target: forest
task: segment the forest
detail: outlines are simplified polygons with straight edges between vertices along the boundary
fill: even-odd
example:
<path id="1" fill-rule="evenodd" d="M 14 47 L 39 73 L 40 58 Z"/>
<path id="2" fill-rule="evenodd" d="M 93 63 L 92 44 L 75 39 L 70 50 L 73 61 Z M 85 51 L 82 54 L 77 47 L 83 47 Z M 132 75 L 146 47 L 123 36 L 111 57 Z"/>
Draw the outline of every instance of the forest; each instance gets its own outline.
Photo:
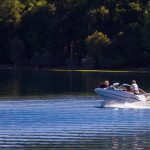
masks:
<path id="1" fill-rule="evenodd" d="M 0 0 L 0 65 L 25 66 L 56 68 L 74 68 L 97 69 L 133 69 L 143 68 L 150 69 L 150 1 L 146 0 Z"/>

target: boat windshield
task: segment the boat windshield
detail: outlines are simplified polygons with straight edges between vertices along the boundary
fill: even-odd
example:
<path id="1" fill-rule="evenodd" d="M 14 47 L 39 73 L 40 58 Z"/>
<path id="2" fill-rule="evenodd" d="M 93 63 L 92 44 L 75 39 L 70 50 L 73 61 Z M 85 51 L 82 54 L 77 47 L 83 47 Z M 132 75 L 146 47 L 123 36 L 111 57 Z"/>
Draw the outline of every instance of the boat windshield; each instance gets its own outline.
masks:
<path id="1" fill-rule="evenodd" d="M 111 85 L 106 89 L 109 89 L 114 90 L 118 89 L 119 85 L 119 83 L 115 83 Z"/>
<path id="2" fill-rule="evenodd" d="M 118 89 L 126 91 L 129 91 L 130 90 L 130 86 L 132 85 L 128 84 L 122 84 L 122 85 L 118 87 Z"/>

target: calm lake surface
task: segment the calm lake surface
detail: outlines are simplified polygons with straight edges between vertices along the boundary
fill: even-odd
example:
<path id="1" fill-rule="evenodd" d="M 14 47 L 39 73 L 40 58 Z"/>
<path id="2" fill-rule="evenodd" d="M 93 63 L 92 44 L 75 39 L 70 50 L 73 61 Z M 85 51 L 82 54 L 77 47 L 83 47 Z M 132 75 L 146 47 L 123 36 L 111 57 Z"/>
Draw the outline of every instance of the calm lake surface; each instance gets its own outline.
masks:
<path id="1" fill-rule="evenodd" d="M 137 80 L 140 87 L 150 93 L 150 73 L 119 73 L 77 72 L 39 71 L 21 71 L 17 72 L 13 71 L 1 71 L 0 74 L 0 150 L 14 150 L 18 149 L 25 150 L 43 150 L 47 149 L 54 150 L 88 150 L 111 149 L 115 150 L 120 149 L 141 149 L 139 150 L 150 149 L 150 103 L 139 103 L 139 102 L 108 105 L 104 107 L 100 106 L 102 101 L 94 92 L 93 90 L 102 80 L 108 80 L 111 82 L 129 83 L 133 79 Z"/>

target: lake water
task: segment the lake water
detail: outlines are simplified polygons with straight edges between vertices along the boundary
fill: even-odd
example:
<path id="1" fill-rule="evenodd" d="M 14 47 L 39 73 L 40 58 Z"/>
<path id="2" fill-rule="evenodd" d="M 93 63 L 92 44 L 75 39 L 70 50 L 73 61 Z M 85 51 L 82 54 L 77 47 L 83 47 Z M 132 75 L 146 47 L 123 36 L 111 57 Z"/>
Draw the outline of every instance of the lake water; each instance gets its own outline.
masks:
<path id="1" fill-rule="evenodd" d="M 0 103 L 0 150 L 14 150 L 18 149 L 25 150 L 43 150 L 47 149 L 54 150 L 88 150 L 111 149 L 115 150 L 120 149 L 150 149 L 150 104 L 142 102 L 117 104 L 110 104 L 103 107 L 101 105 L 102 100 L 95 94 L 93 90 L 98 84 L 100 82 L 107 79 L 111 82 L 129 83 L 133 79 L 137 80 L 140 87 L 144 89 L 148 92 L 150 92 L 150 73 L 109 73 L 87 72 L 56 72 L 52 71 L 46 72 L 13 72 L 4 71 L 0 73 L 0 96 L 1 94 Z"/>

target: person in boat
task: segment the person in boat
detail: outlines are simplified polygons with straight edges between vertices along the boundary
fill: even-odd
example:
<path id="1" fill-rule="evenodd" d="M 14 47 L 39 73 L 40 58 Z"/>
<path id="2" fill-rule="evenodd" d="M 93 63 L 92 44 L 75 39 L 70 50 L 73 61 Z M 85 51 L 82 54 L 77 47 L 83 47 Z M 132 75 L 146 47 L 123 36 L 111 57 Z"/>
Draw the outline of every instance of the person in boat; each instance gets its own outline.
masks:
<path id="1" fill-rule="evenodd" d="M 135 94 L 139 94 L 139 89 L 137 84 L 135 80 L 132 80 L 132 83 L 130 87 L 130 91 L 134 93 Z"/>
<path id="2" fill-rule="evenodd" d="M 109 85 L 109 81 L 107 80 L 103 82 L 99 85 L 99 88 L 107 88 Z"/>

